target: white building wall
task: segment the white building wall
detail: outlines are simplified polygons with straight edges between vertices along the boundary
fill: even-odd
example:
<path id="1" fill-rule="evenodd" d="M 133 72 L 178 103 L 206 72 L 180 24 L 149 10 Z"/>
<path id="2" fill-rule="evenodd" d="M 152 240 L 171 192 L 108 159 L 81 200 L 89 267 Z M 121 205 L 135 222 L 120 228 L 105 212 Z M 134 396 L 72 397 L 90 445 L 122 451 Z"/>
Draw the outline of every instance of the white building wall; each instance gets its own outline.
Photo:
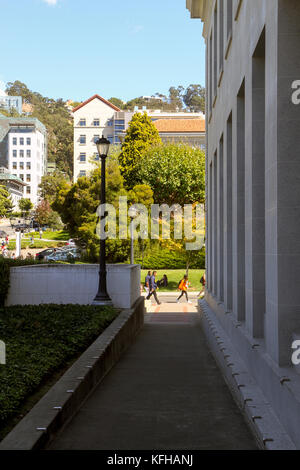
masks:
<path id="1" fill-rule="evenodd" d="M 74 181 L 76 181 L 83 171 L 87 175 L 94 168 L 93 164 L 90 160 L 94 158 L 97 152 L 97 148 L 94 142 L 94 136 L 100 136 L 104 135 L 106 137 L 113 135 L 113 126 L 108 126 L 108 122 L 114 117 L 115 109 L 97 98 L 96 98 L 91 101 L 73 113 L 74 117 Z M 86 143 L 84 144 L 80 143 L 80 136 L 84 136 L 86 136 Z M 81 162 L 80 159 L 80 154 L 85 154 L 85 161 Z M 81 127 L 80 123 L 81 119 L 85 119 L 86 125 Z M 99 119 L 99 126 L 93 125 L 94 119 Z"/>
<path id="2" fill-rule="evenodd" d="M 29 198 L 35 206 L 38 202 L 38 187 L 46 170 L 46 143 L 45 136 L 38 130 L 34 128 L 27 132 L 20 132 L 20 128 L 16 129 L 12 128 L 9 133 L 8 138 L 8 168 L 11 174 L 15 175 L 28 184 L 24 187 L 23 198 Z M 24 144 L 21 144 L 20 139 L 24 139 Z M 30 139 L 30 143 L 27 143 L 27 139 Z M 13 143 L 16 138 L 17 144 Z M 30 151 L 30 155 L 31 156 L 26 152 Z"/>

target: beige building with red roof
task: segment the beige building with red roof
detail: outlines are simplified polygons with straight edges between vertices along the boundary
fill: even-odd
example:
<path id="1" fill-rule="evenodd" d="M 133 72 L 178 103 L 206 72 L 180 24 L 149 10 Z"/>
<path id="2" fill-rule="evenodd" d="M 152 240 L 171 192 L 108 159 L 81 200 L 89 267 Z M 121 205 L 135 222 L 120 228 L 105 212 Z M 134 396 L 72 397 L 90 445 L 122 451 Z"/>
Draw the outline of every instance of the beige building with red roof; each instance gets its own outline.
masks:
<path id="1" fill-rule="evenodd" d="M 96 94 L 73 109 L 74 125 L 74 169 L 73 176 L 75 182 L 81 176 L 86 176 L 94 168 L 93 164 L 93 160 L 98 160 L 97 148 L 95 143 L 102 135 L 108 138 L 111 132 L 111 124 L 115 112 L 121 110 L 114 105 L 100 96 Z"/>
<path id="2" fill-rule="evenodd" d="M 170 142 L 177 143 L 181 142 L 186 143 L 194 147 L 198 147 L 205 150 L 205 120 L 192 118 L 193 119 L 184 118 L 186 119 L 158 119 L 153 121 L 153 123 L 157 129 L 161 138 L 164 143 Z"/>

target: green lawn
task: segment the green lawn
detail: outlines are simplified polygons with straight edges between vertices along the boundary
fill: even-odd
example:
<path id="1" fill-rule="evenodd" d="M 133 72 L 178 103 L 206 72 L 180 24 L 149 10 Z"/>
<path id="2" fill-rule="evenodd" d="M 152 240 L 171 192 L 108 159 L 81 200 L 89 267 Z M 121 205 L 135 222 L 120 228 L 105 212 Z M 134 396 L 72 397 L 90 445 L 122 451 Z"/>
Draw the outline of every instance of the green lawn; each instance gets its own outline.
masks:
<path id="1" fill-rule="evenodd" d="M 30 241 L 30 239 L 22 239 L 21 244 L 21 248 L 24 249 L 29 248 L 33 248 L 44 249 L 50 247 L 57 247 L 60 243 L 56 241 L 44 241 L 39 239 L 35 239 L 33 244 Z M 16 246 L 16 242 L 13 240 L 9 242 L 8 249 L 11 251 L 15 250 Z"/>
<path id="2" fill-rule="evenodd" d="M 60 241 L 68 241 L 70 238 L 70 234 L 67 232 L 69 231 L 61 230 L 59 231 L 47 231 L 43 232 L 42 238 L 44 239 Z M 39 236 L 38 232 L 37 235 L 38 236 Z"/>
<path id="3" fill-rule="evenodd" d="M 167 288 L 160 288 L 159 290 L 163 292 L 166 291 L 177 291 L 179 281 L 181 280 L 186 273 L 186 269 L 179 269 L 177 270 L 157 270 L 157 278 L 158 280 L 162 279 L 163 275 L 166 274 L 168 278 L 169 284 Z M 202 287 L 200 283 L 200 280 L 205 270 L 197 269 L 190 269 L 189 272 L 190 291 L 195 291 L 199 292 Z M 141 281 L 143 285 L 144 283 L 145 277 L 149 270 L 141 270 Z"/>

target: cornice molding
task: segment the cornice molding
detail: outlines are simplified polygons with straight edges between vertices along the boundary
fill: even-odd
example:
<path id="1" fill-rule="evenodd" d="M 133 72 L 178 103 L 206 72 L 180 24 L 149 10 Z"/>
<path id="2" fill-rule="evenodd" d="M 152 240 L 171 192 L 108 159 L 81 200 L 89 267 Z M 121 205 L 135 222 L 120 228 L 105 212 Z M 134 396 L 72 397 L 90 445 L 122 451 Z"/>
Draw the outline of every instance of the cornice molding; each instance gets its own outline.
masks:
<path id="1" fill-rule="evenodd" d="M 214 0 L 186 0 L 186 7 L 190 12 L 191 18 L 197 18 L 201 19 L 204 24 L 203 33 L 203 35 L 206 39 L 207 35 L 208 25 L 210 24 L 210 20 L 214 3 Z"/>

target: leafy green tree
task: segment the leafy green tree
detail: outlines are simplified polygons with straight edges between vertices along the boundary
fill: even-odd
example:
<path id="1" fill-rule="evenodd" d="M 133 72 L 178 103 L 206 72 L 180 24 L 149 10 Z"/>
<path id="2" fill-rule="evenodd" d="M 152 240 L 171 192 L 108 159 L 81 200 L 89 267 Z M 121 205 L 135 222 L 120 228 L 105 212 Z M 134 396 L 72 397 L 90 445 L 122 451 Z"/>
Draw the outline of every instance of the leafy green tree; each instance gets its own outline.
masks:
<path id="1" fill-rule="evenodd" d="M 161 143 L 161 140 L 158 131 L 147 114 L 135 113 L 130 121 L 124 141 L 121 148 L 121 153 L 119 157 L 121 172 L 124 179 L 125 186 L 127 189 L 131 189 L 137 184 L 141 183 L 142 181 L 139 175 L 138 168 L 138 164 L 142 159 L 146 151 L 150 149 L 152 145 L 157 145 Z"/>
<path id="2" fill-rule="evenodd" d="M 196 84 L 191 84 L 185 91 L 183 98 L 184 103 L 190 112 L 201 112 L 205 113 L 205 88 L 200 85 Z"/>
<path id="3" fill-rule="evenodd" d="M 53 211 L 48 200 L 44 199 L 37 206 L 35 210 L 35 218 L 39 224 L 40 225 L 46 225 L 50 227 L 51 228 L 56 228 L 54 229 L 62 228 L 62 223 L 59 216 L 57 212 Z"/>
<path id="4" fill-rule="evenodd" d="M 157 203 L 166 203 L 170 205 L 177 203 L 181 205 L 198 202 L 204 202 L 205 196 L 205 157 L 204 152 L 199 149 L 191 147 L 185 144 L 166 144 L 153 147 L 148 150 L 140 160 L 136 170 L 144 184 L 149 185 L 153 191 L 154 195 L 154 201 Z"/>
<path id="5" fill-rule="evenodd" d="M 136 185 L 128 194 L 128 200 L 130 204 L 143 204 L 147 207 L 150 207 L 154 202 L 153 196 L 153 192 L 150 186 L 143 184 L 139 185 Z"/>
<path id="6" fill-rule="evenodd" d="M 184 90 L 184 87 L 180 86 L 178 87 L 170 87 L 169 92 L 169 102 L 171 106 L 173 111 L 181 111 L 183 107 L 182 95 Z"/>
<path id="7" fill-rule="evenodd" d="M 33 205 L 30 199 L 26 198 L 21 198 L 18 203 L 20 211 L 26 215 L 26 216 L 29 215 L 29 214 L 33 207 Z"/>
<path id="8" fill-rule="evenodd" d="M 39 191 L 42 198 L 46 200 L 51 204 L 56 198 L 58 191 L 63 187 L 65 183 L 69 181 L 63 173 L 57 171 L 51 174 L 43 176 L 41 182 L 39 186 Z"/>
<path id="9" fill-rule="evenodd" d="M 5 217 L 12 211 L 13 207 L 10 194 L 4 185 L 0 185 L 0 217 Z"/>
<path id="10" fill-rule="evenodd" d="M 71 185 L 65 183 L 60 189 L 57 194 L 56 199 L 52 204 L 52 209 L 58 212 L 72 237 L 79 238 L 86 243 L 89 260 L 97 261 L 99 254 L 99 239 L 96 233 L 96 226 L 98 221 L 97 210 L 100 201 L 101 179 L 101 165 L 97 165 L 89 177 L 81 177 L 75 184 Z M 108 159 L 106 173 L 106 180 L 107 184 L 106 197 L 108 203 L 113 203 L 117 209 L 118 203 L 118 196 L 127 194 L 123 187 L 123 179 L 120 173 L 117 157 Z M 129 244 L 127 240 L 110 240 L 107 246 L 107 254 L 109 262 L 115 262 L 118 253 L 118 261 L 121 262 L 126 260 L 128 256 Z"/>
<path id="11" fill-rule="evenodd" d="M 124 103 L 121 99 L 114 97 L 113 97 L 108 100 L 108 101 L 114 105 L 121 109 L 123 109 L 124 105 Z"/>

